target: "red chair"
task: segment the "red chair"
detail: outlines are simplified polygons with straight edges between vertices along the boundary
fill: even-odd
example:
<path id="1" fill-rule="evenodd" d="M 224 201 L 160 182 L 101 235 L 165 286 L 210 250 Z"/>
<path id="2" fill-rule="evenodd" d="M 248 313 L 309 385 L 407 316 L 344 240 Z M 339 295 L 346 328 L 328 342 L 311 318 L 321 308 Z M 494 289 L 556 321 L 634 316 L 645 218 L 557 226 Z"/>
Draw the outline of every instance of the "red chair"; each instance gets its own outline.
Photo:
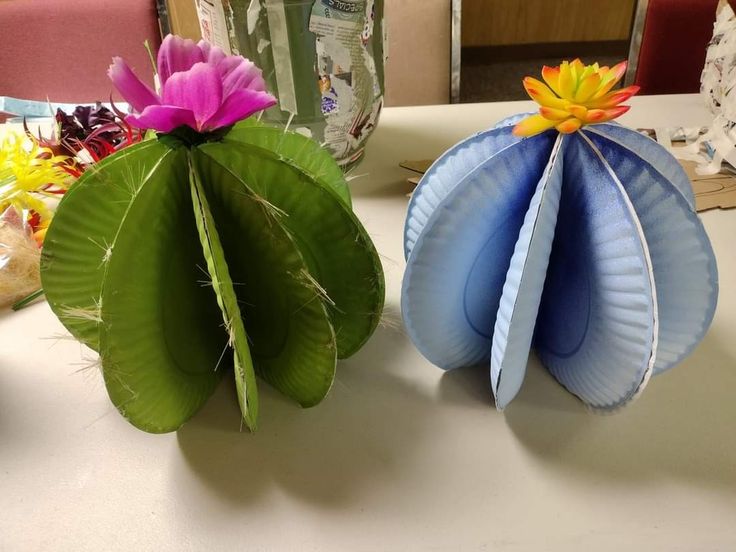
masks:
<path id="1" fill-rule="evenodd" d="M 142 42 L 148 39 L 156 49 L 161 42 L 155 0 L 0 0 L 0 35 L 3 39 L 0 55 L 0 95 L 39 100 L 49 99 L 54 102 L 77 103 L 108 99 L 113 89 L 105 73 L 114 55 L 123 56 L 139 75 L 152 81 L 150 63 Z"/>
<path id="2" fill-rule="evenodd" d="M 632 35 L 627 83 L 641 86 L 641 94 L 697 93 L 700 88 L 700 76 L 705 63 L 706 49 L 712 35 L 718 0 L 639 0 Z"/>

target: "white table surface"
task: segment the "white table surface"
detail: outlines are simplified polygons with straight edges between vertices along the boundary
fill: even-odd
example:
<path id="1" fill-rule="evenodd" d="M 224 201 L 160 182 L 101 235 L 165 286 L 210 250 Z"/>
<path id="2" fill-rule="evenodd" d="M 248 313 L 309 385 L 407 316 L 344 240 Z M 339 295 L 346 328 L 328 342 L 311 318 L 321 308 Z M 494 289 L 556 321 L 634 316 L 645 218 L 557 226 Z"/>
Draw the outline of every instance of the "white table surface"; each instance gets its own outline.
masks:
<path id="1" fill-rule="evenodd" d="M 718 310 L 710 333 L 686 363 L 654 379 L 638 401 L 616 416 L 591 415 L 532 358 L 523 391 L 503 415 L 492 406 L 487 368 L 465 369 L 446 374 L 423 359 L 400 329 L 398 306 L 403 263 L 401 231 L 407 202 L 406 172 L 397 167 L 399 160 L 435 157 L 458 140 L 532 104 L 516 103 L 386 109 L 359 173 L 367 175 L 353 182 L 356 209 L 382 253 L 387 279 L 388 321 L 357 356 L 340 364 L 336 384 L 323 404 L 305 412 L 262 384 L 261 429 L 255 434 L 242 433 L 232 384 L 225 382 L 200 413 L 177 433 L 159 436 L 144 434 L 126 423 L 110 404 L 98 371 L 84 368 L 92 354 L 63 337 L 64 331 L 43 302 L 18 313 L 0 312 L 0 550 L 307 550 L 367 551 L 382 550 L 623 550 L 703 551 L 736 549 L 736 212 L 709 212 L 702 216 L 718 257 L 722 286 Z M 632 111 L 621 121 L 636 126 L 700 125 L 709 119 L 697 96 L 635 97 Z"/>

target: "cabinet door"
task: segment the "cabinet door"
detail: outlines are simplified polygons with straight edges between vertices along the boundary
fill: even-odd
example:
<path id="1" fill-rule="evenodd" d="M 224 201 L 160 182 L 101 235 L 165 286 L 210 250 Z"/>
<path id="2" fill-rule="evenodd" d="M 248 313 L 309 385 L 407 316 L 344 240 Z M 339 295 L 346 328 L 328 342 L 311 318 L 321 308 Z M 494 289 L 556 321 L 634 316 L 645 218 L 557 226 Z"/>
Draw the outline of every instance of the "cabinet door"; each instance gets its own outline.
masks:
<path id="1" fill-rule="evenodd" d="M 490 46 L 566 42 L 609 41 L 628 40 L 636 0 L 463 0 L 463 46 Z"/>

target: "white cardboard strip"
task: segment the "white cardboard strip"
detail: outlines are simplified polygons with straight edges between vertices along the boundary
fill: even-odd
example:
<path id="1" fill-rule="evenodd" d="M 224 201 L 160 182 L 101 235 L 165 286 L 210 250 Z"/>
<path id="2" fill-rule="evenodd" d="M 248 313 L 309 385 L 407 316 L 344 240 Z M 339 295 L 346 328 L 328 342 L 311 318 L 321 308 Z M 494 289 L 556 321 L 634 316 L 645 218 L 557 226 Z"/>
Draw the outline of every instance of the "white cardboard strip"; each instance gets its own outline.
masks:
<path id="1" fill-rule="evenodd" d="M 266 7 L 272 46 L 280 109 L 296 115 L 298 110 L 289 38 L 284 4 L 284 0 L 266 0 Z"/>
<path id="2" fill-rule="evenodd" d="M 220 48 L 228 55 L 232 53 L 222 0 L 197 0 L 197 10 L 201 33 L 204 40 Z"/>

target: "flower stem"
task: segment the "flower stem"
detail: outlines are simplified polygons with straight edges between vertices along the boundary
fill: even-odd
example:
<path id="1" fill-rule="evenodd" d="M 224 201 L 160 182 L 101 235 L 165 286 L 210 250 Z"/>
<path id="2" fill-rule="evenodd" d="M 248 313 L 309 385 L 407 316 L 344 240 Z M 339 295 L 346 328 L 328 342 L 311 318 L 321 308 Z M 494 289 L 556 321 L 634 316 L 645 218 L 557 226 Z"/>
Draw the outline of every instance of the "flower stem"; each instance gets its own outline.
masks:
<path id="1" fill-rule="evenodd" d="M 144 46 L 148 54 L 150 62 L 152 67 L 154 79 L 154 84 L 156 93 L 160 93 L 160 81 L 158 76 L 157 67 L 156 57 L 150 43 L 147 38 L 144 42 Z"/>
<path id="2" fill-rule="evenodd" d="M 36 300 L 44 295 L 44 289 L 40 289 L 35 291 L 19 301 L 12 305 L 12 310 L 15 311 L 21 310 Z"/>

